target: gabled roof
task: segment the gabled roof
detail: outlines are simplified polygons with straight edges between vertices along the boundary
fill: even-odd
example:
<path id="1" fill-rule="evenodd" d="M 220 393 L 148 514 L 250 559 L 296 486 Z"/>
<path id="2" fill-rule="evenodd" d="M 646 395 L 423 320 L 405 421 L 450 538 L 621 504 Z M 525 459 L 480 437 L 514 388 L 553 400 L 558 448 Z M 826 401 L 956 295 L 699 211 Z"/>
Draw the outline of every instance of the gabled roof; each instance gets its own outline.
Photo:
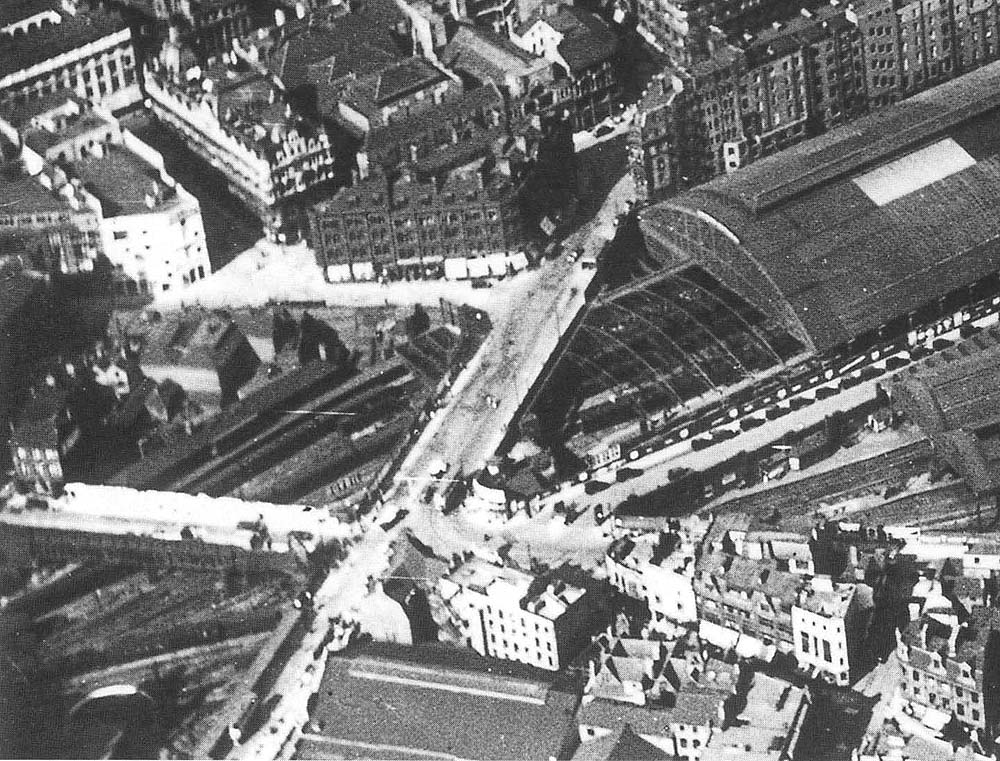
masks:
<path id="1" fill-rule="evenodd" d="M 538 57 L 514 44 L 508 39 L 494 33 L 490 30 L 462 22 L 441 54 L 441 61 L 450 68 L 467 72 L 481 81 L 491 81 L 501 86 L 507 76 L 527 76 L 552 65 L 543 58 Z"/>
<path id="2" fill-rule="evenodd" d="M 596 14 L 579 7 L 563 5 L 555 15 L 545 17 L 544 21 L 565 36 L 557 48 L 573 74 L 578 74 L 590 67 L 603 62 L 615 55 L 618 50 L 619 40 L 606 21 Z"/>

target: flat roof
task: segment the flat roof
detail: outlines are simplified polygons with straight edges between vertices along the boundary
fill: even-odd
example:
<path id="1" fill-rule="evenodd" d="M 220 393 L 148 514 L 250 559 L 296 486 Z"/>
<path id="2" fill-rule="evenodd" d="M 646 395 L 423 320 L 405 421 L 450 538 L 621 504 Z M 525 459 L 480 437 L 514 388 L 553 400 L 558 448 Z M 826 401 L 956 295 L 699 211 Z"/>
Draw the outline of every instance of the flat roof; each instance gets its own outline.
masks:
<path id="1" fill-rule="evenodd" d="M 184 203 L 173 188 L 166 186 L 157 170 L 121 146 L 107 145 L 103 157 L 90 157 L 74 162 L 72 171 L 80 178 L 86 189 L 101 201 L 105 217 L 149 213 L 166 210 Z M 156 197 L 155 205 L 151 208 L 146 204 L 146 196 L 151 193 L 156 182 L 159 193 Z"/>
<path id="2" fill-rule="evenodd" d="M 1000 269 L 1000 63 L 995 63 L 913 97 L 897 105 L 789 149 L 643 211 L 641 225 L 649 250 L 672 264 L 684 256 L 718 274 L 722 281 L 767 313 L 780 316 L 795 334 L 821 352 L 902 317 L 944 294 L 970 284 Z M 910 191 L 894 199 L 876 177 L 900 182 L 897 187 Z M 904 165 L 921 179 L 901 184 Z M 875 200 L 857 182 L 872 189 L 882 188 Z M 934 143 L 942 147 L 926 151 Z"/>

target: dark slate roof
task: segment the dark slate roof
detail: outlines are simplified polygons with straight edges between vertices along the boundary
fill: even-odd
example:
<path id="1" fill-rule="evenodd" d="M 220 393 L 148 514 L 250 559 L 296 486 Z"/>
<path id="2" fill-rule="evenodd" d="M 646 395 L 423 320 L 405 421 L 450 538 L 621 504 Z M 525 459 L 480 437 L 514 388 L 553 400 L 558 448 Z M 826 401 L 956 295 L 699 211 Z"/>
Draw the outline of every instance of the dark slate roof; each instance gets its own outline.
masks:
<path id="1" fill-rule="evenodd" d="M 18 417 L 14 427 L 12 442 L 19 446 L 46 448 L 56 448 L 59 443 L 58 421 L 66 407 L 68 393 L 64 388 L 43 386 L 36 391 L 35 396 L 28 401 Z"/>
<path id="2" fill-rule="evenodd" d="M 517 46 L 508 39 L 489 30 L 466 23 L 461 23 L 441 55 L 442 62 L 450 68 L 467 72 L 483 82 L 490 81 L 501 86 L 508 75 L 523 76 L 549 65 L 545 60 Z"/>
<path id="3" fill-rule="evenodd" d="M 15 37 L 4 36 L 0 45 L 0 78 L 14 73 L 101 39 L 128 27 L 120 15 L 111 11 L 99 10 L 87 11 L 82 9 L 75 17 L 62 13 L 62 23 L 49 25 L 28 35 L 19 35 Z"/>
<path id="4" fill-rule="evenodd" d="M 313 24 L 293 22 L 289 25 L 285 40 L 279 43 L 275 59 L 274 71 L 288 88 L 311 83 L 321 85 L 333 82 L 350 75 L 363 75 L 402 58 L 400 51 L 391 31 L 393 26 L 403 18 L 394 4 L 385 0 L 371 0 L 363 11 L 321 18 Z"/>
<path id="5" fill-rule="evenodd" d="M 447 79 L 446 75 L 426 60 L 420 57 L 411 57 L 385 68 L 379 75 L 375 95 L 375 104 L 380 106 L 389 104 L 420 90 Z"/>
<path id="6" fill-rule="evenodd" d="M 48 10 L 59 10 L 59 0 L 6 0 L 0 4 L 0 26 L 5 26 L 31 17 Z"/>
<path id="7" fill-rule="evenodd" d="M 470 759 L 545 759 L 558 756 L 566 738 L 576 732 L 572 717 L 577 697 L 560 692 L 541 679 L 497 673 L 492 661 L 480 659 L 470 665 L 462 652 L 449 647 L 449 652 L 460 657 L 441 659 L 432 654 L 428 661 L 419 657 L 422 652 L 433 653 L 435 648 L 398 648 L 367 648 L 330 657 L 311 717 L 321 727 L 322 740 L 306 739 L 297 752 L 302 757 L 338 755 L 342 749 L 367 747 L 367 756 L 402 758 L 435 753 Z"/>
<path id="8" fill-rule="evenodd" d="M 676 219 L 696 217 L 728 236 L 745 261 L 733 263 L 755 283 L 752 287 L 734 281 L 732 271 L 721 276 L 740 292 L 755 288 L 758 306 L 796 321 L 816 349 L 823 351 L 904 315 L 943 294 L 973 282 L 1000 268 L 1000 117 L 1000 63 L 995 63 L 711 182 L 643 212 L 642 230 L 653 247 L 665 245 Z M 852 181 L 856 175 L 948 136 L 976 160 L 975 164 L 879 207 Z"/>
<path id="9" fill-rule="evenodd" d="M 436 108 L 372 130 L 367 137 L 367 150 L 373 159 L 381 161 L 400 147 L 405 148 L 415 141 L 432 132 L 445 128 L 451 123 L 467 119 L 492 109 L 503 110 L 503 98 L 494 84 L 490 83 L 464 94 L 462 98 L 445 102 Z M 469 136 L 455 148 L 470 156 L 469 161 L 481 155 L 503 131 L 502 125 L 496 128 L 481 124 L 483 128 L 480 133 Z"/>
<path id="10" fill-rule="evenodd" d="M 675 758 L 674 754 L 669 754 L 640 737 L 627 723 L 613 734 L 582 744 L 573 756 L 573 761 L 658 761 Z"/>
<path id="11" fill-rule="evenodd" d="M 566 36 L 557 48 L 574 75 L 581 73 L 590 67 L 603 62 L 615 55 L 618 49 L 619 41 L 607 22 L 596 14 L 574 6 L 561 6 L 557 13 L 544 19 L 554 28 Z"/>
<path id="12" fill-rule="evenodd" d="M 894 384 L 894 404 L 902 408 L 906 415 L 930 436 L 942 457 L 957 471 L 978 494 L 1000 488 L 1000 439 L 994 432 L 995 425 L 1000 422 L 1000 328 L 993 327 L 970 338 L 955 349 L 947 350 L 928 360 L 910 373 L 899 377 Z"/>

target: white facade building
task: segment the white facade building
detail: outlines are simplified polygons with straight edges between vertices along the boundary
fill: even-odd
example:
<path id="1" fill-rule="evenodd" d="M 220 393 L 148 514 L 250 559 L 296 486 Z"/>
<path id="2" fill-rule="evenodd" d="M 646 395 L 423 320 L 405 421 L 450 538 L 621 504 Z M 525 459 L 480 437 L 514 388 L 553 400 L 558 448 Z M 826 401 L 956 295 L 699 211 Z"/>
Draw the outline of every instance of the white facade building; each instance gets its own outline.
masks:
<path id="1" fill-rule="evenodd" d="M 857 613 L 872 606 L 871 589 L 864 584 L 833 584 L 828 577 L 816 577 L 799 595 L 798 604 L 792 607 L 792 624 L 796 658 L 800 667 L 841 686 L 850 685 L 850 664 L 853 643 Z"/>
<path id="2" fill-rule="evenodd" d="M 575 656 L 573 642 L 588 643 L 591 626 L 600 626 L 601 622 L 589 620 L 586 590 L 560 582 L 550 583 L 536 592 L 536 577 L 515 569 L 495 565 L 479 558 L 473 558 L 439 581 L 438 590 L 455 622 L 466 639 L 466 644 L 481 655 L 517 661 L 548 670 L 558 670 L 565 661 Z"/>
<path id="3" fill-rule="evenodd" d="M 64 206 L 67 214 L 86 215 L 85 222 L 96 229 L 96 246 L 76 245 L 76 259 L 86 258 L 86 265 L 76 262 L 72 268 L 66 265 L 66 251 L 60 250 L 63 271 L 92 269 L 98 253 L 103 253 L 114 268 L 116 287 L 128 294 L 158 295 L 177 290 L 206 277 L 211 270 L 199 202 L 167 173 L 162 155 L 123 128 L 109 110 L 90 105 L 66 89 L 16 110 L 7 118 L 0 118 L 0 133 L 18 146 L 21 170 L 49 197 L 40 196 L 50 206 Z M 83 222 L 75 222 L 81 229 L 74 242 L 82 241 Z M 71 226 L 63 223 L 59 229 L 64 232 Z"/>
<path id="4" fill-rule="evenodd" d="M 652 616 L 651 625 L 654 629 L 661 623 L 668 621 L 686 623 L 698 620 L 695 595 L 692 581 L 695 567 L 695 548 L 707 529 L 707 523 L 693 518 L 678 533 L 648 534 L 638 537 L 625 537 L 616 541 L 609 550 L 605 560 L 609 581 L 623 594 L 645 602 Z"/>

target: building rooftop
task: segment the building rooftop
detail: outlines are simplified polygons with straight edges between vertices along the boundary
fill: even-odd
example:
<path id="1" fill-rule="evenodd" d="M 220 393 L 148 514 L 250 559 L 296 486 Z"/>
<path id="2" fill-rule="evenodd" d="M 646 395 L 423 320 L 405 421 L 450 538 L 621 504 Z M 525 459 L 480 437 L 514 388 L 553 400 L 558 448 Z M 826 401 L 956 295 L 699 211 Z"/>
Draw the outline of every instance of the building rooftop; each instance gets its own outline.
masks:
<path id="1" fill-rule="evenodd" d="M 640 737 L 629 724 L 624 724 L 614 733 L 581 744 L 572 757 L 572 761 L 664 761 L 675 758 L 674 754 L 668 753 Z"/>
<path id="2" fill-rule="evenodd" d="M 823 584 L 817 583 L 817 579 L 813 579 L 813 583 L 806 587 L 798 601 L 799 607 L 828 618 L 843 618 L 847 613 L 855 594 L 856 584 Z"/>
<path id="3" fill-rule="evenodd" d="M 746 697 L 746 706 L 740 714 L 738 723 L 713 734 L 705 749 L 711 749 L 711 758 L 770 759 L 776 761 L 788 757 L 787 753 L 792 749 L 800 725 L 804 718 L 807 699 L 805 690 L 761 673 L 756 673 Z"/>
<path id="4" fill-rule="evenodd" d="M 536 13 L 522 24 L 519 31 L 523 33 L 537 21 L 542 20 L 564 36 L 558 47 L 558 51 L 569 67 L 572 75 L 578 75 L 588 68 L 607 60 L 618 52 L 619 41 L 609 24 L 596 14 L 579 7 L 568 5 L 560 5 L 555 13 L 548 13 L 544 4 Z"/>
<path id="5" fill-rule="evenodd" d="M 23 174 L 17 166 L 0 166 L 0 217 L 39 212 L 70 212 L 71 208 L 64 198 L 42 186 L 37 179 Z"/>
<path id="6" fill-rule="evenodd" d="M 59 0 L 7 0 L 0 4 L 0 29 L 26 19 L 31 18 L 46 11 L 58 11 L 61 7 Z"/>
<path id="7" fill-rule="evenodd" d="M 945 622 L 934 613 L 925 614 L 909 623 L 901 633 L 901 638 L 910 648 L 909 659 L 914 666 L 927 669 L 932 667 L 933 653 L 940 657 L 941 667 L 953 678 L 960 678 L 963 663 L 971 668 L 971 676 L 977 683 L 981 681 L 988 644 L 994 632 L 1000 632 L 1000 610 L 990 607 L 977 606 L 973 608 L 967 621 L 960 626 L 954 618 L 954 624 Z"/>
<path id="8" fill-rule="evenodd" d="M 802 577 L 796 574 L 779 570 L 775 561 L 768 559 L 753 559 L 714 552 L 702 556 L 698 562 L 697 570 L 698 574 L 719 579 L 724 579 L 727 590 L 745 591 L 749 592 L 758 591 L 770 598 L 777 598 L 787 605 L 796 604 L 799 589 L 803 586 Z"/>
<path id="9" fill-rule="evenodd" d="M 372 129 L 366 139 L 366 149 L 374 160 L 383 162 L 401 150 L 408 154 L 409 146 L 429 139 L 438 143 L 440 150 L 434 151 L 428 159 L 433 161 L 435 166 L 457 166 L 482 156 L 504 132 L 502 120 L 492 118 L 493 113 L 503 115 L 503 97 L 494 84 L 490 83 L 464 94 L 461 98 L 448 101 L 431 110 Z M 453 141 L 452 127 L 461 131 L 462 140 Z M 469 126 L 479 128 L 466 134 Z M 441 156 L 442 152 L 448 155 L 447 161 Z"/>
<path id="10" fill-rule="evenodd" d="M 127 31 L 128 27 L 119 14 L 104 9 L 86 10 L 81 8 L 75 17 L 62 12 L 62 23 L 48 25 L 27 35 L 19 35 L 15 37 L 4 37 L 0 49 L 0 78 L 13 74 L 121 31 Z"/>
<path id="11" fill-rule="evenodd" d="M 640 567 L 646 564 L 662 567 L 678 568 L 688 566 L 694 560 L 695 550 L 693 542 L 697 537 L 664 531 L 659 533 L 647 533 L 637 537 L 625 536 L 613 542 L 607 553 L 614 562 Z"/>
<path id="12" fill-rule="evenodd" d="M 941 454 L 966 480 L 977 493 L 1000 489 L 1000 438 L 993 431 L 1000 418 L 1000 328 L 993 327 L 970 338 L 957 349 L 944 352 L 895 380 L 893 391 L 894 403 L 935 442 Z"/>
<path id="13" fill-rule="evenodd" d="M 448 80 L 448 76 L 425 59 L 418 57 L 409 57 L 399 61 L 392 61 L 381 67 L 375 67 L 368 73 L 345 80 L 325 94 L 320 107 L 323 112 L 331 111 L 334 102 L 346 104 L 369 119 L 372 128 L 383 124 L 382 110 L 415 93 Z M 354 127 L 352 122 L 348 128 Z"/>
<path id="14" fill-rule="evenodd" d="M 396 758 L 425 757 L 432 753 L 470 759 L 546 759 L 559 756 L 564 742 L 574 734 L 573 713 L 577 697 L 554 689 L 542 681 L 504 677 L 494 667 L 497 662 L 481 658 L 477 667 L 463 666 L 462 659 L 437 661 L 432 666 L 377 649 L 364 649 L 330 656 L 311 717 L 323 739 L 305 739 L 299 746 L 296 758 L 328 758 L 332 755 L 369 756 L 374 752 Z"/>
<path id="15" fill-rule="evenodd" d="M 108 217 L 150 213 L 154 211 L 164 211 L 187 203 L 186 199 L 179 196 L 176 189 L 165 184 L 158 170 L 124 148 L 116 145 L 106 145 L 103 157 L 88 157 L 73 163 L 72 171 L 81 181 L 86 189 L 101 201 L 104 215 Z"/>
<path id="16" fill-rule="evenodd" d="M 966 761 L 987 761 L 987 757 L 974 752 L 968 747 L 958 749 L 950 742 L 929 735 L 925 732 L 915 732 L 908 728 L 904 730 L 896 719 L 885 718 L 881 726 L 865 735 L 859 749 L 862 758 L 874 758 L 895 761 L 900 758 L 909 761 L 937 761 L 950 758 Z"/>
<path id="17" fill-rule="evenodd" d="M 718 269 L 714 256 L 735 260 L 746 282 L 720 272 L 721 279 L 769 314 L 780 315 L 793 333 L 821 352 L 903 316 L 939 296 L 972 283 L 1000 267 L 1000 121 L 1000 66 L 997 62 L 976 71 L 722 177 L 644 211 L 641 224 L 649 251 L 675 266 L 686 257 Z M 711 243 L 704 248 L 685 236 L 685 220 Z M 887 185 L 907 191 L 895 199 L 880 192 Z M 935 143 L 941 146 L 925 155 L 918 152 Z"/>
<path id="18" fill-rule="evenodd" d="M 271 72 L 280 78 L 288 89 L 315 83 L 321 90 L 349 76 L 363 76 L 381 67 L 402 59 L 403 55 L 391 31 L 404 18 L 395 4 L 384 0 L 369 0 L 362 9 L 344 13 L 338 8 L 314 12 L 302 20 L 291 20 L 282 28 L 251 36 L 244 41 L 243 47 L 258 47 Z"/>
<path id="19" fill-rule="evenodd" d="M 501 605 L 515 606 L 551 620 L 557 619 L 586 594 L 586 590 L 558 581 L 549 581 L 510 567 L 496 565 L 475 556 L 453 571 L 447 579 L 459 586 L 487 596 Z"/>
<path id="20" fill-rule="evenodd" d="M 442 63 L 450 68 L 466 72 L 483 82 L 490 81 L 499 86 L 503 85 L 507 77 L 527 77 L 551 67 L 551 63 L 517 46 L 508 39 L 489 30 L 466 23 L 460 23 L 441 55 Z"/>

